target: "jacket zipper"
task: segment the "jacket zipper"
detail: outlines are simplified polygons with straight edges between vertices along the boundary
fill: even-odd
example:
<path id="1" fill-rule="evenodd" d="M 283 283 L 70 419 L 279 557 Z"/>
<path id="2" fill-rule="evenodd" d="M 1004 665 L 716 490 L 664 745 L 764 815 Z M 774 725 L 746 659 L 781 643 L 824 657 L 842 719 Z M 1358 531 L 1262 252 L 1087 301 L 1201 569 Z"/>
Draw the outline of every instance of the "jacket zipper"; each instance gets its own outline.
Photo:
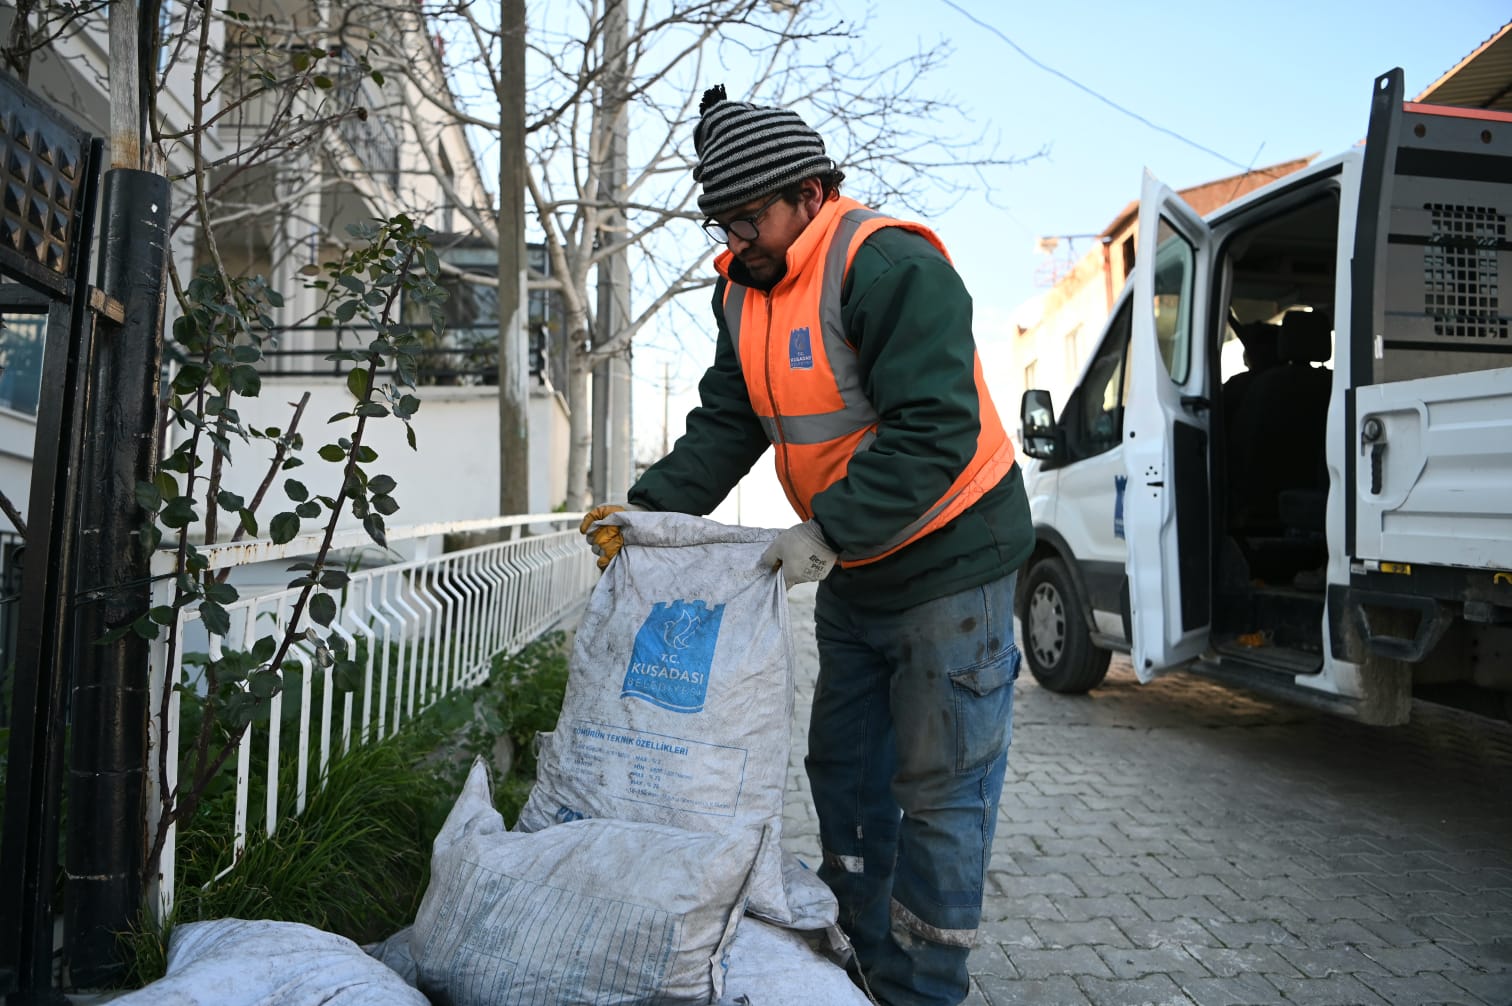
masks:
<path id="1" fill-rule="evenodd" d="M 764 342 L 764 357 L 765 377 L 770 409 L 778 437 L 778 442 L 775 446 L 780 479 L 784 485 L 791 485 L 790 461 L 787 448 L 787 438 L 782 427 L 781 414 L 776 403 L 775 388 L 771 375 L 772 371 L 771 361 L 773 353 L 771 337 L 772 329 L 772 296 L 770 291 L 763 291 L 762 295 L 765 301 L 766 336 Z"/>

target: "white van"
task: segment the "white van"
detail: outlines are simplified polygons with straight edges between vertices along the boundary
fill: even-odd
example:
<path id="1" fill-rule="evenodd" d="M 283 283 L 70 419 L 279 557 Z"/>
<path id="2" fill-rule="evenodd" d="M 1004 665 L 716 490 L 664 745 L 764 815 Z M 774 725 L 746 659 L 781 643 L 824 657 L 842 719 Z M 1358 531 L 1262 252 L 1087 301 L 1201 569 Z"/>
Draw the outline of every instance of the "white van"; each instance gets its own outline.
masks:
<path id="1" fill-rule="evenodd" d="M 1195 669 L 1383 725 L 1405 722 L 1414 696 L 1512 714 L 1512 216 L 1512 114 L 1403 103 L 1400 69 L 1377 79 L 1366 144 L 1292 174 L 1203 219 L 1149 174 L 1143 187 L 1134 275 L 1058 419 L 1044 390 L 1024 393 L 1021 438 L 1037 544 L 1016 592 L 1027 665 L 1041 685 L 1058 692 L 1083 693 L 1103 681 L 1111 651 L 1127 651 L 1142 682 L 1171 667 Z M 1219 360 L 1230 339 L 1242 339 L 1255 369 L 1224 382 Z"/>

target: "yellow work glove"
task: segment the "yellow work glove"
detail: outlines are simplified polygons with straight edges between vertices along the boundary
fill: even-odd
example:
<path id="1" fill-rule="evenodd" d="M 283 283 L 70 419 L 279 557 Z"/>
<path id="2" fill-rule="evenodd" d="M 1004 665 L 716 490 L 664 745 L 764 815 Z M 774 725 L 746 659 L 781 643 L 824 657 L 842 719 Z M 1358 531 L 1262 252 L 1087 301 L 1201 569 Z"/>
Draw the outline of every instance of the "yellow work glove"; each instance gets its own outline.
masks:
<path id="1" fill-rule="evenodd" d="M 761 564 L 772 569 L 781 569 L 788 590 L 798 584 L 822 580 L 828 576 L 838 557 L 837 553 L 826 541 L 816 521 L 811 520 L 783 530 L 768 547 L 761 558 Z"/>
<path id="2" fill-rule="evenodd" d="M 585 535 L 594 553 L 598 556 L 597 565 L 600 570 L 605 569 L 610 561 L 618 554 L 623 544 L 620 526 L 610 525 L 595 528 L 591 526 L 615 512 L 628 511 L 643 511 L 643 508 L 633 504 L 625 504 L 602 504 L 594 507 L 585 514 L 580 524 L 580 532 Z"/>

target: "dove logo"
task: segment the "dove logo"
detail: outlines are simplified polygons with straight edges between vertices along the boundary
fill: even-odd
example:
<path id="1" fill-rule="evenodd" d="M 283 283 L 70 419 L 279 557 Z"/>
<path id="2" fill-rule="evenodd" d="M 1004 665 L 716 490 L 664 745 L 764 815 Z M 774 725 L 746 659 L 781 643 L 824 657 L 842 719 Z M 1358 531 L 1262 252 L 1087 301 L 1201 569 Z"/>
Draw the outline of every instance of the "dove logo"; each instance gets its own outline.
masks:
<path id="1" fill-rule="evenodd" d="M 695 631 L 700 623 L 691 611 L 684 609 L 678 613 L 677 617 L 663 622 L 662 635 L 667 648 L 675 650 L 684 650 L 689 647 Z"/>
<path id="2" fill-rule="evenodd" d="M 702 711 L 707 695 L 708 682 L 724 608 L 723 604 L 710 608 L 705 601 L 678 600 L 656 603 L 637 633 L 622 690 L 622 697 L 634 697 L 675 712 L 694 713 Z"/>

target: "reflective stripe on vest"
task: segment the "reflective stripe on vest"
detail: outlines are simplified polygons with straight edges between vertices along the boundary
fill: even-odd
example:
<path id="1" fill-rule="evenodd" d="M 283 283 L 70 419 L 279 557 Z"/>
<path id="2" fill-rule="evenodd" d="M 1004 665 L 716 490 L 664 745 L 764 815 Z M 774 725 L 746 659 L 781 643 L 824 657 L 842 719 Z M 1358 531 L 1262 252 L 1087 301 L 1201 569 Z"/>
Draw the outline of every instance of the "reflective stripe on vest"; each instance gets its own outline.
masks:
<path id="1" fill-rule="evenodd" d="M 841 297 L 851 242 L 860 226 L 870 219 L 887 219 L 884 214 L 864 208 L 857 208 L 844 213 L 829 244 L 824 264 L 820 310 L 821 336 L 843 408 L 829 412 L 807 415 L 784 415 L 779 418 L 758 416 L 769 439 L 774 445 L 786 443 L 808 445 L 825 443 L 873 426 L 879 418 L 874 408 L 863 392 L 858 357 L 846 341 L 841 308 Z M 748 288 L 729 282 L 725 298 L 724 314 L 737 360 L 740 356 L 741 325 Z M 863 451 L 876 437 L 869 430 L 855 452 Z"/>
<path id="2" fill-rule="evenodd" d="M 766 435 L 781 452 L 784 445 L 821 453 L 804 455 L 821 466 L 802 477 L 785 470 L 779 455 L 778 473 L 788 497 L 802 517 L 812 516 L 812 494 L 827 486 L 804 490 L 807 485 L 843 477 L 846 464 L 832 456 L 825 462 L 824 445 L 832 444 L 852 457 L 867 449 L 876 440 L 875 427 L 880 418 L 863 391 L 858 355 L 846 338 L 841 309 L 841 294 L 854 249 L 880 226 L 894 226 L 892 219 L 847 199 L 852 204 L 834 225 L 824 254 L 817 315 L 826 360 L 841 407 L 823 413 L 758 416 Z M 1013 464 L 1015 454 L 986 388 L 979 356 L 974 361 L 974 376 L 979 399 L 979 426 L 977 454 L 944 494 L 927 511 L 881 545 L 864 553 L 841 553 L 841 566 L 861 565 L 879 560 L 914 540 L 948 523 L 1000 481 Z M 747 307 L 748 288 L 727 279 L 722 311 L 737 360 L 746 367 L 741 350 L 742 327 Z M 751 374 L 745 375 L 753 406 L 760 405 Z M 944 254 L 936 238 L 914 225 L 904 225 L 923 233 Z M 772 303 L 769 299 L 763 307 L 770 321 Z M 765 360 L 772 347 L 762 346 L 759 353 Z M 760 389 L 775 396 L 774 388 L 763 385 Z M 867 224 L 867 234 L 856 238 Z"/>
<path id="3" fill-rule="evenodd" d="M 885 557 L 918 537 L 947 524 L 998 483 L 1010 471 L 1015 459 L 1013 445 L 1003 429 L 994 407 L 988 397 L 979 357 L 975 360 L 974 373 L 976 385 L 981 395 L 980 426 L 978 454 L 973 463 L 981 462 L 975 471 L 968 469 L 934 507 L 904 528 L 874 551 L 866 554 L 841 554 L 842 565 L 860 565 Z M 994 429 L 999 442 L 985 458 L 981 457 L 982 435 Z"/>

